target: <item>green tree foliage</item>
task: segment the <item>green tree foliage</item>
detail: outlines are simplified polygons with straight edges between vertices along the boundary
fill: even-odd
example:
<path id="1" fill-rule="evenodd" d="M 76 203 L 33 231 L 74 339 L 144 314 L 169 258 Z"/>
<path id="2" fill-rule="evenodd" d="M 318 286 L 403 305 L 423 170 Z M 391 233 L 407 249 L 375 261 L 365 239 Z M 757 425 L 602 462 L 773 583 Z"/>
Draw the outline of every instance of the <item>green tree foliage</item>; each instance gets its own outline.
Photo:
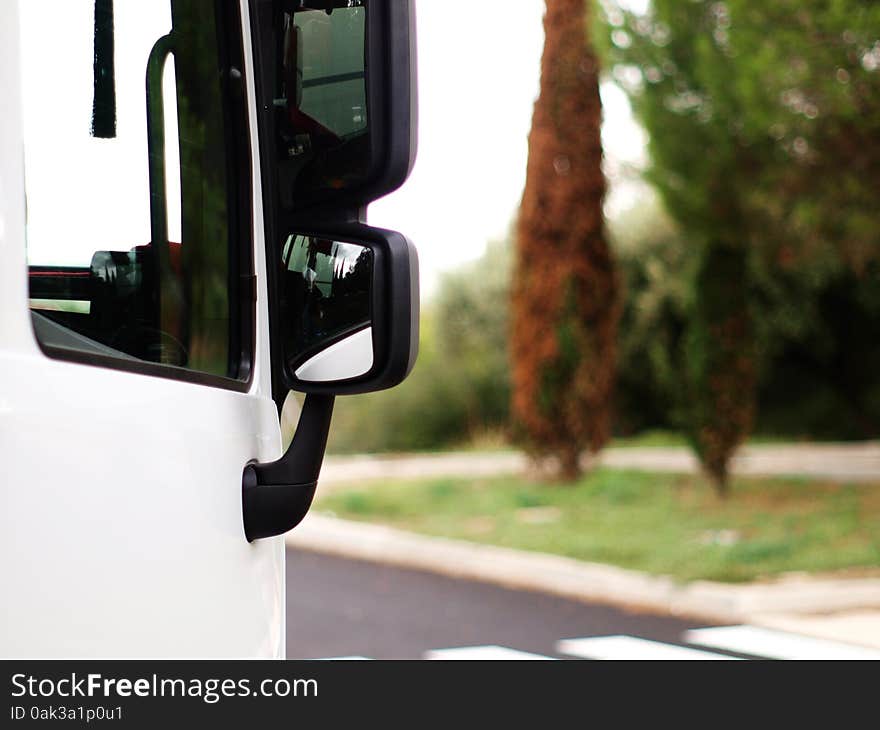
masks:
<path id="1" fill-rule="evenodd" d="M 618 316 L 617 278 L 610 250 L 604 237 L 602 207 L 605 190 L 600 133 L 601 117 L 597 62 L 588 42 L 588 11 L 584 0 L 546 0 L 545 38 L 539 99 L 536 103 L 530 137 L 527 179 L 517 227 L 517 247 L 511 315 L 512 409 L 516 437 L 535 458 L 555 457 L 560 478 L 573 479 L 580 473 L 580 455 L 585 448 L 598 452 L 610 435 L 610 404 L 615 368 L 616 328 Z"/>
<path id="2" fill-rule="evenodd" d="M 792 337 L 805 337 L 826 290 L 844 276 L 870 277 L 877 254 L 876 192 L 880 187 L 880 5 L 853 0 L 705 1 L 654 0 L 645 16 L 627 12 L 617 2 L 605 0 L 607 26 L 600 36 L 619 82 L 629 94 L 636 113 L 650 133 L 651 168 L 648 174 L 699 259 L 687 339 L 691 435 L 706 468 L 723 485 L 728 458 L 750 429 L 760 365 L 754 356 L 762 350 L 766 362 L 780 346 L 769 334 L 785 325 Z"/>
<path id="3" fill-rule="evenodd" d="M 485 254 L 478 260 L 444 276 L 434 305 L 438 316 L 437 344 L 444 362 L 454 369 L 460 401 L 464 409 L 464 431 L 471 436 L 478 436 L 484 431 L 506 430 L 509 416 L 510 386 L 510 366 L 508 356 L 508 307 L 511 260 L 510 239 L 490 243 Z"/>
<path id="4" fill-rule="evenodd" d="M 684 336 L 687 308 L 690 297 L 693 262 L 689 258 L 679 231 L 655 196 L 648 195 L 635 206 L 608 220 L 609 235 L 621 273 L 623 306 L 618 336 L 619 359 L 615 400 L 615 434 L 630 435 L 652 429 L 680 429 L 683 423 L 680 405 L 682 400 L 680 355 Z"/>
<path id="5" fill-rule="evenodd" d="M 880 273 L 874 264 L 858 275 L 843 270 L 820 285 L 797 271 L 786 272 L 752 259 L 748 296 L 758 314 L 754 319 L 759 349 L 758 407 L 754 430 L 758 436 L 792 440 L 813 439 L 835 440 L 877 438 L 880 433 Z M 688 244 L 684 233 L 671 221 L 655 197 L 650 194 L 609 220 L 609 232 L 624 283 L 623 310 L 619 335 L 619 367 L 615 401 L 615 434 L 626 436 L 653 429 L 683 430 L 687 423 L 687 399 L 682 374 L 686 369 L 688 320 L 693 310 L 695 280 L 700 266 L 700 248 Z"/>
<path id="6" fill-rule="evenodd" d="M 756 368 L 752 319 L 749 314 L 748 290 L 744 283 L 748 278 L 747 253 L 744 245 L 730 246 L 714 243 L 704 248 L 695 282 L 695 305 L 691 314 L 686 344 L 686 360 L 689 391 L 688 395 L 689 433 L 695 450 L 707 472 L 713 477 L 716 488 L 722 496 L 727 493 L 728 463 L 732 453 L 751 431 L 756 403 Z"/>

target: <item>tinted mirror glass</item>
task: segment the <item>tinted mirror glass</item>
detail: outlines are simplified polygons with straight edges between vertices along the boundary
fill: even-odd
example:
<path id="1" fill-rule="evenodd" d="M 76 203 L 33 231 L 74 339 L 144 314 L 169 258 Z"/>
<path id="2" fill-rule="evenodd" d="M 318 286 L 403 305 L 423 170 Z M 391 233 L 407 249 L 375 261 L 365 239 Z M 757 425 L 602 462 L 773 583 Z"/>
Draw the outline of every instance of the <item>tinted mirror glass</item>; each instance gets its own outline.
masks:
<path id="1" fill-rule="evenodd" d="M 277 146 L 282 203 L 288 206 L 309 200 L 324 193 L 352 188 L 365 180 L 370 166 L 369 113 L 367 100 L 366 63 L 367 0 L 303 0 L 282 13 L 281 47 L 278 51 L 278 89 L 275 97 Z"/>
<path id="2" fill-rule="evenodd" d="M 282 267 L 286 337 L 284 356 L 297 379 L 306 382 L 323 383 L 346 380 L 366 375 L 373 368 L 374 358 L 372 323 L 373 313 L 373 252 L 370 248 L 353 243 L 306 235 L 293 234 L 286 240 L 282 255 Z"/>

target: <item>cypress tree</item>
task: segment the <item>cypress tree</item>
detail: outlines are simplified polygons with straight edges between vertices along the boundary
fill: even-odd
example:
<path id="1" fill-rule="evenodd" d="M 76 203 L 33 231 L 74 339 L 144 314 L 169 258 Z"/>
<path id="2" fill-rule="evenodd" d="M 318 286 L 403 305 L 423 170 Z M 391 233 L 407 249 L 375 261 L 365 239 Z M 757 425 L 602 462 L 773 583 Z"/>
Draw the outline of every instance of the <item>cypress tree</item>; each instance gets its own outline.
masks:
<path id="1" fill-rule="evenodd" d="M 585 449 L 596 452 L 609 440 L 611 399 L 615 369 L 615 348 L 618 313 L 618 282 L 613 259 L 604 234 L 603 203 L 606 185 L 602 170 L 601 117 L 597 59 L 589 44 L 587 3 L 583 0 L 546 0 L 545 45 L 542 58 L 540 95 L 535 106 L 529 145 L 527 179 L 518 221 L 511 313 L 512 413 L 515 436 L 536 460 L 551 457 L 559 477 L 568 481 L 580 475 L 580 456 Z"/>

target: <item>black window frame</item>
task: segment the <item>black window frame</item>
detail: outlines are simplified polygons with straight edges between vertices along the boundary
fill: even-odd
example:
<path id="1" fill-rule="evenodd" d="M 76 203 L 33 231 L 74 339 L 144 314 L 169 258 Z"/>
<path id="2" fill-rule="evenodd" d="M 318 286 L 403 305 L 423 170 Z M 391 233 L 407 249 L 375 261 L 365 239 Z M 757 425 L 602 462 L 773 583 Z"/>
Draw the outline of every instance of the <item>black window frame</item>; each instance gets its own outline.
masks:
<path id="1" fill-rule="evenodd" d="M 213 0 L 217 21 L 219 64 L 226 71 L 221 77 L 226 138 L 232 149 L 226 156 L 229 215 L 229 309 L 230 315 L 228 360 L 237 362 L 237 377 L 222 376 L 179 366 L 88 352 L 77 349 L 45 344 L 33 329 L 34 338 L 43 354 L 52 359 L 219 388 L 242 393 L 248 392 L 253 384 L 256 343 L 256 278 L 254 264 L 252 137 L 249 112 L 243 20 L 238 0 Z"/>

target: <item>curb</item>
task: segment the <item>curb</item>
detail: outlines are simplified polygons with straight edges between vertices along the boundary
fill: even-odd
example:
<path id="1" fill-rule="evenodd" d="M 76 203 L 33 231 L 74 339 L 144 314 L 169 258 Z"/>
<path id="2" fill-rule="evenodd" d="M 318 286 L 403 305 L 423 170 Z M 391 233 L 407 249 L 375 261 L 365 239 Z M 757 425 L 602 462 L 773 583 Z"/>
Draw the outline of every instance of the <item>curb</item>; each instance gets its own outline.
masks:
<path id="1" fill-rule="evenodd" d="M 509 588 L 547 593 L 583 602 L 610 604 L 629 608 L 724 622 L 743 622 L 768 614 L 814 614 L 880 607 L 880 578 L 819 578 L 791 576 L 772 581 L 740 585 L 733 585 L 704 581 L 680 583 L 670 578 L 552 555 L 415 534 L 380 525 L 354 522 L 312 513 L 284 539 L 289 547 L 347 558 L 433 572 L 450 577 L 492 583 Z"/>

